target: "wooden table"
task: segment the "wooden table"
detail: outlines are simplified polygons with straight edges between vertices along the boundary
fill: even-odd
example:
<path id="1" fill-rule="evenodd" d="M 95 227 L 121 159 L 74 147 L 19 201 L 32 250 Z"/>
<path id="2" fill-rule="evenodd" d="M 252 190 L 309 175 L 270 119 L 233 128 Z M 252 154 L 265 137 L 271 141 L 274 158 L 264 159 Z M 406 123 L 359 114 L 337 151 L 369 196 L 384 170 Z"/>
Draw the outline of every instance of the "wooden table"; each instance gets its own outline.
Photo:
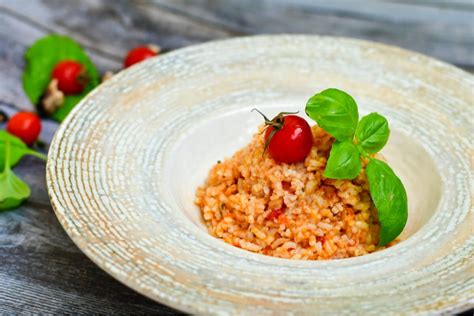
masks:
<path id="1" fill-rule="evenodd" d="M 123 57 L 127 50 L 139 44 L 150 43 L 158 44 L 166 51 L 209 40 L 262 33 L 307 33 L 362 38 L 401 46 L 437 57 L 470 71 L 474 70 L 474 7 L 472 1 L 415 0 L 411 1 L 361 1 L 264 0 L 260 1 L 248 0 L 238 1 L 208 0 L 110 1 L 100 0 L 62 1 L 0 0 L 0 109 L 11 114 L 20 109 L 33 109 L 23 92 L 20 79 L 23 66 L 23 52 L 33 41 L 51 32 L 66 34 L 78 40 L 86 49 L 101 71 L 120 69 Z M 32 195 L 28 202 L 16 210 L 0 213 L 0 314 L 25 312 L 34 313 L 82 313 L 173 314 L 177 311 L 151 301 L 114 280 L 85 257 L 66 235 L 51 209 L 45 185 L 45 164 L 35 158 L 25 158 L 15 170 L 32 188 Z M 49 143 L 57 127 L 56 123 L 44 119 L 42 139 Z"/>

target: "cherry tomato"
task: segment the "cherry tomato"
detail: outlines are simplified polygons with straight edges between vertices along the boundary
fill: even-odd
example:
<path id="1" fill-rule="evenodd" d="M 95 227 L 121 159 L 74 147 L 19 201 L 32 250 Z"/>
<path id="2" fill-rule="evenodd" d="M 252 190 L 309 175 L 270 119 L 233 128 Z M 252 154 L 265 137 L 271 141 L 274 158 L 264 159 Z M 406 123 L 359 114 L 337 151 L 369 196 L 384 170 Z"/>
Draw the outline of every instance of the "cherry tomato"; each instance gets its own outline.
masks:
<path id="1" fill-rule="evenodd" d="M 27 145 L 32 146 L 37 139 L 41 131 L 41 121 L 39 117 L 35 114 L 30 112 L 18 112 L 10 118 L 7 124 L 7 131 L 12 134 L 24 141 Z"/>
<path id="2" fill-rule="evenodd" d="M 270 121 L 266 118 L 266 123 L 268 126 L 265 132 L 265 138 L 267 149 L 270 155 L 275 161 L 285 163 L 294 163 L 304 161 L 311 149 L 313 140 L 311 128 L 307 122 L 301 117 L 294 115 L 285 115 L 285 113 L 279 113 L 274 119 Z"/>
<path id="3" fill-rule="evenodd" d="M 53 70 L 51 77 L 58 80 L 58 89 L 67 94 L 77 94 L 82 92 L 88 81 L 87 74 L 85 69 L 79 62 L 71 60 L 65 60 L 58 63 Z"/>
<path id="4" fill-rule="evenodd" d="M 129 51 L 124 61 L 124 67 L 126 68 L 132 65 L 140 62 L 146 59 L 153 57 L 157 55 L 159 51 L 158 49 L 154 47 L 144 46 L 139 46 Z"/>

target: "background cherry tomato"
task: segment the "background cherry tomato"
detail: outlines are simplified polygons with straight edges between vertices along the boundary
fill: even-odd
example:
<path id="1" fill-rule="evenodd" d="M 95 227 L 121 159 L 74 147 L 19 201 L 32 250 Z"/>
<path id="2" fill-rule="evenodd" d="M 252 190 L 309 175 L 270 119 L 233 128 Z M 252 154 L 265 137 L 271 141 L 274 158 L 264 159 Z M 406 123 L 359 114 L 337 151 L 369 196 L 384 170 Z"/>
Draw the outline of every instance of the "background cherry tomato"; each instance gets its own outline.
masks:
<path id="1" fill-rule="evenodd" d="M 301 117 L 294 115 L 288 115 L 283 117 L 283 123 L 281 128 L 272 135 L 272 131 L 276 128 L 273 126 L 268 126 L 265 133 L 265 140 L 267 141 L 271 136 L 267 149 L 272 158 L 278 162 L 289 163 L 303 162 L 311 150 L 313 140 L 311 128 L 307 122 Z M 277 120 L 276 117 L 273 121 Z"/>
<path id="2" fill-rule="evenodd" d="M 155 56 L 159 53 L 158 52 L 157 50 L 147 46 L 141 46 L 133 49 L 129 51 L 124 61 L 124 67 L 128 67 L 144 60 Z"/>
<path id="3" fill-rule="evenodd" d="M 7 124 L 7 131 L 23 140 L 26 144 L 30 146 L 34 144 L 38 137 L 41 131 L 41 121 L 39 117 L 35 114 L 30 112 L 18 112 L 10 118 Z"/>
<path id="4" fill-rule="evenodd" d="M 58 63 L 53 70 L 52 77 L 58 80 L 58 89 L 67 94 L 77 94 L 82 92 L 87 83 L 87 75 L 85 69 L 79 62 L 71 60 L 65 60 Z"/>

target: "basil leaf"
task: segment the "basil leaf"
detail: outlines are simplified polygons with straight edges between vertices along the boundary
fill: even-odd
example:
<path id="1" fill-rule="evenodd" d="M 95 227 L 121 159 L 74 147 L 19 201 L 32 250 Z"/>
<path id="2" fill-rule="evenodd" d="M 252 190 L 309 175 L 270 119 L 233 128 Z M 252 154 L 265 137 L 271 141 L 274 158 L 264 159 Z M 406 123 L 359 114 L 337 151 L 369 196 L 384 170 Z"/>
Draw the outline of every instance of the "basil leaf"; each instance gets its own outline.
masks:
<path id="1" fill-rule="evenodd" d="M 328 161 L 324 172 L 324 176 L 328 178 L 335 179 L 351 179 L 355 178 L 359 175 L 361 168 L 361 164 L 360 155 L 358 150 L 356 146 L 351 142 L 335 142 L 332 146 Z"/>
<path id="2" fill-rule="evenodd" d="M 3 170 L 5 167 L 6 158 L 5 156 L 6 148 L 5 148 L 7 141 L 10 145 L 10 152 L 9 167 L 15 166 L 24 155 L 32 155 L 44 160 L 46 160 L 46 156 L 31 149 L 27 147 L 27 145 L 20 139 L 14 136 L 3 130 L 0 130 L 0 170 Z"/>
<path id="3" fill-rule="evenodd" d="M 0 174 L 0 186 L 3 188 L 0 191 L 0 211 L 15 208 L 21 205 L 30 195 L 30 189 L 26 183 L 19 178 L 9 169 Z"/>
<path id="4" fill-rule="evenodd" d="M 403 230 L 406 224 L 408 216 L 408 208 L 406 191 L 401 181 L 387 164 L 377 159 L 372 159 L 367 166 L 366 171 L 369 184 L 370 193 L 378 212 L 378 216 L 381 227 L 379 245 L 383 246 L 394 240 Z"/>
<path id="5" fill-rule="evenodd" d="M 352 97 L 343 91 L 332 88 L 323 91 L 315 95 L 308 100 L 305 110 L 307 115 L 318 123 L 319 126 L 338 140 L 341 141 L 352 141 L 358 122 L 358 111 L 356 103 Z"/>
<path id="6" fill-rule="evenodd" d="M 27 145 L 20 139 L 10 134 L 3 130 L 0 130 L 0 170 L 4 170 L 5 166 L 6 156 L 5 158 L 6 146 L 6 142 L 8 142 L 12 148 L 10 156 L 10 168 L 17 164 L 19 160 L 23 157 L 25 153 L 28 149 Z"/>
<path id="7" fill-rule="evenodd" d="M 27 184 L 24 182 L 13 173 L 10 167 L 11 149 L 11 145 L 8 140 L 3 147 L 4 150 L 2 151 L 5 156 L 5 160 L 3 172 L 0 175 L 0 211 L 18 207 L 20 205 L 30 196 L 31 191 Z"/>
<path id="8" fill-rule="evenodd" d="M 33 104 L 38 104 L 51 79 L 51 73 L 57 63 L 63 60 L 74 60 L 80 63 L 85 67 L 88 77 L 88 82 L 82 93 L 75 95 L 69 95 L 65 96 L 65 101 L 62 107 L 52 115 L 52 118 L 58 121 L 62 121 L 75 105 L 89 92 L 99 84 L 99 75 L 94 65 L 79 44 L 70 38 L 65 36 L 55 35 L 49 35 L 35 42 L 25 53 L 26 66 L 23 75 L 23 85 L 25 92 Z"/>
<path id="9" fill-rule="evenodd" d="M 379 151 L 384 147 L 388 140 L 390 134 L 390 130 L 386 118 L 382 116 L 377 113 L 371 113 L 361 119 L 358 126 L 356 130 L 356 135 L 358 142 L 359 146 L 367 153 L 371 154 L 375 153 Z"/>

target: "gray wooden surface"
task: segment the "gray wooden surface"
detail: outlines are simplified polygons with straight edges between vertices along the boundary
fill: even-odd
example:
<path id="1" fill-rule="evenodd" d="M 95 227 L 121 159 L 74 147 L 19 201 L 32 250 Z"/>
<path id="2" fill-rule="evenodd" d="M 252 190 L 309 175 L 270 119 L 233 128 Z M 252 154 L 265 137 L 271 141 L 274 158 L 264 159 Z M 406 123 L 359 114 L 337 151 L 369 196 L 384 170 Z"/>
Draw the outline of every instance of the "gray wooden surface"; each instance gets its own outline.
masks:
<path id="1" fill-rule="evenodd" d="M 75 38 L 86 48 L 101 71 L 120 69 L 123 56 L 129 48 L 142 43 L 157 43 L 166 51 L 209 40 L 262 33 L 307 33 L 362 38 L 397 45 L 437 57 L 470 71 L 474 70 L 474 1 L 422 0 L 377 1 L 247 0 L 238 1 L 210 0 L 157 0 L 153 1 L 57 0 L 42 1 L 28 0 L 0 0 L 0 109 L 13 113 L 18 110 L 33 108 L 22 91 L 20 77 L 24 65 L 22 53 L 33 41 L 51 32 L 67 34 Z M 14 170 L 32 186 L 32 195 L 29 201 L 17 210 L 0 213 L 0 313 L 68 313 L 173 314 L 178 312 L 146 299 L 113 279 L 94 265 L 67 237 L 52 212 L 45 187 L 44 163 L 33 158 L 27 158 Z M 58 124 L 45 119 L 41 138 L 49 143 Z"/>

